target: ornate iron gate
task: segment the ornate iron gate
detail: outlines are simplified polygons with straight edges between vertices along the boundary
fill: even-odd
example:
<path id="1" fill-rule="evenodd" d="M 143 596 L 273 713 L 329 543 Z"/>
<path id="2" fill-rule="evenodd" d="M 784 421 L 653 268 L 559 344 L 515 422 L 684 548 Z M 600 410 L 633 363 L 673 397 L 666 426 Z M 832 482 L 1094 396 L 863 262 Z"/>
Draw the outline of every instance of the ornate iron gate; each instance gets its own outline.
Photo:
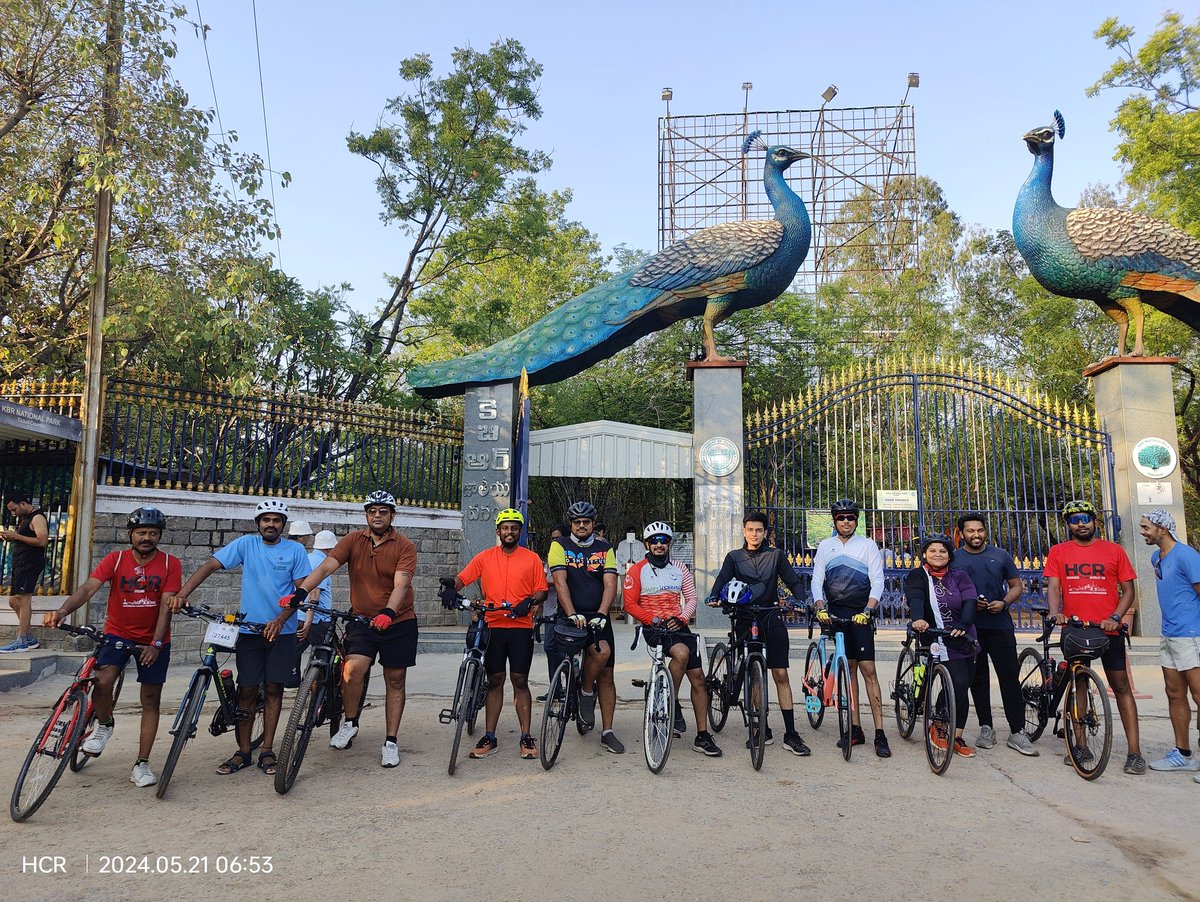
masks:
<path id="1" fill-rule="evenodd" d="M 906 619 L 900 583 L 917 561 L 917 544 L 923 532 L 935 531 L 955 535 L 957 516 L 971 510 L 987 517 L 992 542 L 1012 552 L 1027 588 L 1014 613 L 1020 626 L 1033 627 L 1028 607 L 1043 597 L 1041 566 L 1049 546 L 1066 538 L 1058 512 L 1066 499 L 1087 498 L 1103 510 L 1107 537 L 1115 538 L 1120 526 L 1101 499 L 1112 497 L 1113 465 L 1109 434 L 1098 428 L 1093 411 L 1051 399 L 1012 380 L 960 362 L 924 359 L 884 361 L 872 368 L 858 367 L 823 379 L 802 394 L 748 416 L 746 432 L 746 507 L 766 510 L 774 521 L 774 543 L 788 550 L 801 577 L 811 577 L 814 546 L 833 531 L 828 513 L 831 500 L 851 496 L 864 508 L 859 528 L 883 548 L 887 581 L 882 607 L 884 622 L 898 624 Z"/>

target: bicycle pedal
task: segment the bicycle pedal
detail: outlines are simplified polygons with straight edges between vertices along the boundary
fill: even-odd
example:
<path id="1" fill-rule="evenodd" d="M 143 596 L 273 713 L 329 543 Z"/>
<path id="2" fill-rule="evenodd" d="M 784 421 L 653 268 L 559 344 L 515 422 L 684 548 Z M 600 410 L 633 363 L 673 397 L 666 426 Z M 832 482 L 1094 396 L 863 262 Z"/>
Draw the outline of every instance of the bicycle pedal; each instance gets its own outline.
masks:
<path id="1" fill-rule="evenodd" d="M 439 715 L 439 721 L 444 724 L 448 724 L 454 721 L 454 713 L 452 709 L 442 709 Z"/>
<path id="2" fill-rule="evenodd" d="M 647 684 L 647 681 L 643 679 L 632 679 L 631 683 L 634 687 L 641 688 L 645 688 Z"/>
<path id="3" fill-rule="evenodd" d="M 822 710 L 823 706 L 821 701 L 818 697 L 811 695 L 805 696 L 805 708 L 807 713 L 812 714 L 816 714 Z"/>

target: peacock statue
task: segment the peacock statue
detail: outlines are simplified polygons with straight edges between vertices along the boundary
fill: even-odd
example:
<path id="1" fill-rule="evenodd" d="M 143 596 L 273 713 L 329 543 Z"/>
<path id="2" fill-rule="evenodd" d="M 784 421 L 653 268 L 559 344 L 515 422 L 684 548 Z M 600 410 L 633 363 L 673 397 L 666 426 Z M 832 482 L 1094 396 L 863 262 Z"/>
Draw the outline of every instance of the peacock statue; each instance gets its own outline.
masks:
<path id="1" fill-rule="evenodd" d="M 783 179 L 787 168 L 810 155 L 786 146 L 767 146 L 756 130 L 742 143 L 743 156 L 754 147 L 765 150 L 764 186 L 776 214 L 773 220 L 731 222 L 711 226 L 673 244 L 634 267 L 560 305 L 531 326 L 482 350 L 451 360 L 415 367 L 408 375 L 409 383 L 426 398 L 461 393 L 467 386 L 517 379 L 525 367 L 531 384 L 545 384 L 565 379 L 680 319 L 703 314 L 703 338 L 707 362 L 726 360 L 717 353 L 713 327 L 734 312 L 768 303 L 786 290 L 809 251 L 812 223 L 804 203 Z"/>
<path id="2" fill-rule="evenodd" d="M 1056 204 L 1051 191 L 1055 139 L 1065 137 L 1065 121 L 1060 112 L 1054 111 L 1054 124 L 1029 131 L 1022 137 L 1035 159 L 1032 171 L 1019 192 L 1014 209 L 1013 232 L 1016 244 L 1035 279 L 1046 289 L 1061 296 L 1094 300 L 1118 326 L 1117 355 L 1124 354 L 1130 320 L 1135 324 L 1132 356 L 1144 356 L 1144 305 L 1149 304 L 1200 331 L 1200 241 L 1171 224 L 1129 210 L 1102 207 L 1068 209 Z"/>

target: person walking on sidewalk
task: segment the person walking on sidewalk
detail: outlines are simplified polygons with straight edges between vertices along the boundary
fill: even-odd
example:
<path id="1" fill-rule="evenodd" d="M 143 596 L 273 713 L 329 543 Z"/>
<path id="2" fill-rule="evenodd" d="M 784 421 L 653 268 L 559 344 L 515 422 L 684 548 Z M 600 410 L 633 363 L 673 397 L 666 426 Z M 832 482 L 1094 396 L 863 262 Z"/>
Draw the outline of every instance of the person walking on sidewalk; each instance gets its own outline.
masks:
<path id="1" fill-rule="evenodd" d="M 48 523 L 43 511 L 35 506 L 29 496 L 21 495 L 7 503 L 7 509 L 17 520 L 15 528 L 0 532 L 0 537 L 11 543 L 12 559 L 11 594 L 9 604 L 18 617 L 18 634 L 12 643 L 0 648 L 0 654 L 34 650 L 40 646 L 32 631 L 32 597 L 45 565 L 48 542 Z"/>

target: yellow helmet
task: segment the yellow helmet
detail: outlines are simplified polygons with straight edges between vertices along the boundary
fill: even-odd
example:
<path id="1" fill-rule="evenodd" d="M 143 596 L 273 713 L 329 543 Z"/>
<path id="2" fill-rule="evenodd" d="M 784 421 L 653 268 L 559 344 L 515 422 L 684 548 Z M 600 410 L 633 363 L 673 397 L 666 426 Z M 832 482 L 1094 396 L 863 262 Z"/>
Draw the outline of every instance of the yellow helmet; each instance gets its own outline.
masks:
<path id="1" fill-rule="evenodd" d="M 495 523 L 497 528 L 504 522 L 517 522 L 523 525 L 525 521 L 523 515 L 517 509 L 508 508 L 500 511 L 497 515 Z"/>

